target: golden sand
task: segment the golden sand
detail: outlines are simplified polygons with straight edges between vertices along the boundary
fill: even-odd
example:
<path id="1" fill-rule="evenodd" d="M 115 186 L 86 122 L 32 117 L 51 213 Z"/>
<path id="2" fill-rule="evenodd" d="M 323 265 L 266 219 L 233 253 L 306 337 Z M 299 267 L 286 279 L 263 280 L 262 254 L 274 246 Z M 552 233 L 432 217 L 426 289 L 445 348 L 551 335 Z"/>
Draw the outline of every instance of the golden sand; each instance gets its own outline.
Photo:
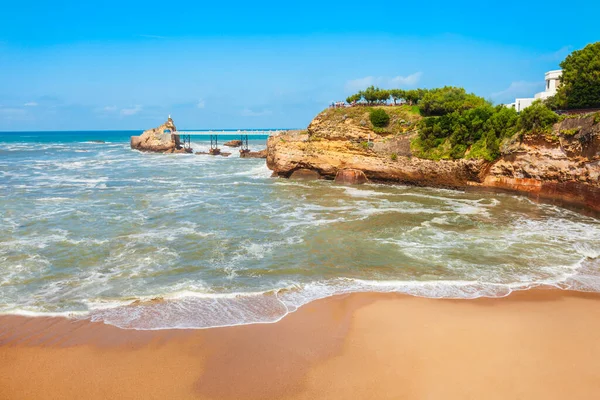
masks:
<path id="1" fill-rule="evenodd" d="M 129 331 L 97 323 L 54 318 L 0 317 L 0 399 L 591 399 L 600 398 L 600 295 L 548 290 L 530 290 L 499 299 L 449 300 L 426 299 L 394 294 L 356 294 L 333 297 L 311 303 L 277 323 L 198 330 Z"/>

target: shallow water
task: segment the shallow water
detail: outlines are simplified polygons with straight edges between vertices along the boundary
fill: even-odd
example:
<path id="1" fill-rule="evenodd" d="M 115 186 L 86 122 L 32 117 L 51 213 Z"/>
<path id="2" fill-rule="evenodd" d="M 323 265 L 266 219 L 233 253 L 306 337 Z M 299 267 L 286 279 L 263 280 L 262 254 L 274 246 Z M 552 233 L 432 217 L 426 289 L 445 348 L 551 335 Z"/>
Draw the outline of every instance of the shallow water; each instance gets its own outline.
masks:
<path id="1" fill-rule="evenodd" d="M 524 197 L 399 186 L 371 185 L 347 187 L 328 182 L 298 182 L 272 178 L 263 160 L 241 159 L 234 154 L 231 158 L 188 155 L 143 154 L 129 149 L 127 132 L 69 134 L 31 133 L 14 134 L 0 133 L 0 313 L 81 315 L 125 328 L 146 329 L 204 327 L 275 321 L 309 301 L 338 293 L 358 291 L 392 291 L 430 297 L 470 298 L 484 296 L 504 296 L 512 291 L 543 285 L 600 292 L 600 220 L 554 206 L 534 203 Z M 265 148 L 265 140 L 251 141 L 251 149 Z M 207 150 L 208 143 L 196 140 L 194 150 Z M 76 140 L 110 139 L 105 145 Z"/>

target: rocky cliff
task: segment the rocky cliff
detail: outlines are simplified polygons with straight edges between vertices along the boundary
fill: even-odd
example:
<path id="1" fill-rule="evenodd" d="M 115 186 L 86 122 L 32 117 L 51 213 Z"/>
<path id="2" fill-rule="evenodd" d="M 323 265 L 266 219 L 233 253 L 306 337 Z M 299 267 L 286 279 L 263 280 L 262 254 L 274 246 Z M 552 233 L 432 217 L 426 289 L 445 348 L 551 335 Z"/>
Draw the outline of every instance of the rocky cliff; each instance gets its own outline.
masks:
<path id="1" fill-rule="evenodd" d="M 267 146 L 268 150 L 267 165 L 278 176 L 289 178 L 292 174 L 306 176 L 306 170 L 318 173 L 311 176 L 334 180 L 339 171 L 350 169 L 362 171 L 369 180 L 380 182 L 394 182 L 418 185 L 457 188 L 476 187 L 500 189 L 526 193 L 532 196 L 582 205 L 600 212 L 600 124 L 598 116 L 586 116 L 566 119 L 554 126 L 552 133 L 520 136 L 504 147 L 502 156 L 493 163 L 482 160 L 468 159 L 435 161 L 416 157 L 411 150 L 410 144 L 416 133 L 415 123 L 419 117 L 408 112 L 403 114 L 394 107 L 388 107 L 393 111 L 389 129 L 383 130 L 375 128 L 368 121 L 368 112 L 359 108 L 324 111 L 313 120 L 305 131 L 289 131 L 269 138 Z"/>
<path id="2" fill-rule="evenodd" d="M 499 188 L 528 193 L 533 196 L 582 205 L 600 212 L 600 122 L 597 115 L 591 115 L 566 119 L 554 125 L 552 132 L 545 135 L 525 135 L 519 140 L 515 140 L 504 147 L 501 158 L 490 165 L 481 186 Z"/>
<path id="3" fill-rule="evenodd" d="M 191 149 L 186 149 L 181 146 L 179 135 L 176 134 L 176 128 L 172 119 L 170 117 L 166 122 L 158 127 L 144 131 L 142 135 L 138 136 L 132 136 L 130 139 L 130 145 L 132 149 L 149 152 L 170 153 L 186 153 L 191 152 Z"/>

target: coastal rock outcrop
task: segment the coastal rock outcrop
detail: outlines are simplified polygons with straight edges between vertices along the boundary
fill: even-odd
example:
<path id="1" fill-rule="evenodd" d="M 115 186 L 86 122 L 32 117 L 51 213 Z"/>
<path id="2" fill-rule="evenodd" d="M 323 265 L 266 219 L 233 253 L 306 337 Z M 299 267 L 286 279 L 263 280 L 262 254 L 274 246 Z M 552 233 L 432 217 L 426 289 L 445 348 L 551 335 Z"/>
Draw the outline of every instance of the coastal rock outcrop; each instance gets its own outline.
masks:
<path id="1" fill-rule="evenodd" d="M 131 136 L 130 141 L 131 148 L 136 150 L 148 152 L 171 153 L 192 153 L 191 149 L 188 149 L 181 146 L 179 135 L 175 133 L 176 129 L 172 119 L 170 118 L 163 124 L 158 127 L 144 131 L 141 136 Z"/>
<path id="2" fill-rule="evenodd" d="M 568 203 L 577 204 L 600 211 L 600 124 L 593 115 L 575 118 L 568 118 L 554 125 L 552 133 L 545 135 L 525 135 L 522 140 L 505 146 L 501 157 L 489 167 L 482 186 L 504 189 L 527 193 L 537 197 L 559 200 Z"/>
<path id="3" fill-rule="evenodd" d="M 334 179 L 336 183 L 347 184 L 362 184 L 368 182 L 367 178 L 363 171 L 354 169 L 342 169 L 337 172 L 335 179 Z"/>
<path id="4" fill-rule="evenodd" d="M 339 170 L 350 169 L 362 171 L 369 180 L 377 182 L 390 182 L 432 186 L 463 187 L 470 181 L 483 182 L 482 172 L 485 162 L 480 160 L 438 161 L 421 159 L 411 156 L 404 156 L 384 151 L 377 151 L 377 141 L 372 148 L 354 140 L 340 140 L 338 136 L 333 140 L 311 138 L 308 131 L 289 131 L 284 133 L 270 137 L 267 143 L 267 165 L 276 176 L 289 177 L 298 169 L 312 169 L 327 179 L 335 179 Z M 387 138 L 390 147 L 404 147 L 403 142 L 411 140 L 408 135 L 396 138 Z M 372 133 L 371 136 L 373 140 L 381 141 L 385 139 Z"/>
<path id="5" fill-rule="evenodd" d="M 295 180 L 316 180 L 321 179 L 321 175 L 316 171 L 309 169 L 303 168 L 301 168 L 296 170 L 291 174 L 289 178 Z"/>
<path id="6" fill-rule="evenodd" d="M 242 145 L 242 141 L 238 139 L 239 140 L 233 140 L 226 142 L 223 144 L 224 146 L 233 147 L 239 147 Z"/>
<path id="7" fill-rule="evenodd" d="M 263 150 L 254 152 L 249 150 L 240 150 L 240 158 L 267 158 L 267 148 Z"/>
<path id="8" fill-rule="evenodd" d="M 460 188 L 474 187 L 505 190 L 523 193 L 535 198 L 543 198 L 563 203 L 577 204 L 600 212 L 600 123 L 598 115 L 570 117 L 554 125 L 551 133 L 531 135 L 525 135 L 504 146 L 501 157 L 493 162 L 477 159 L 441 160 L 437 161 L 419 158 L 411 151 L 411 141 L 417 134 L 416 130 L 398 133 L 379 132 L 368 125 L 363 118 L 348 118 L 345 114 L 342 119 L 329 110 L 318 115 L 304 131 L 288 131 L 269 137 L 267 144 L 267 164 L 276 176 L 291 178 L 298 171 L 312 170 L 325 179 L 336 179 L 348 183 L 359 183 L 364 178 L 347 178 L 347 170 L 360 170 L 366 179 L 377 182 L 392 182 L 435 187 Z"/>

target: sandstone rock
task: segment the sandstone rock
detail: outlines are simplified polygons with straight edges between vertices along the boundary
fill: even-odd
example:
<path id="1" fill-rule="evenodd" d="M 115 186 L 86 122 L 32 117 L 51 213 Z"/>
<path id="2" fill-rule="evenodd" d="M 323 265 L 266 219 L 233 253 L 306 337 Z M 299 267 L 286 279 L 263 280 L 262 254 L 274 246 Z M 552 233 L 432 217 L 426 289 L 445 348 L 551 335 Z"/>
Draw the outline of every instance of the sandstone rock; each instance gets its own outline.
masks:
<path id="1" fill-rule="evenodd" d="M 256 152 L 254 152 L 247 150 L 240 150 L 240 158 L 267 158 L 267 149 Z"/>
<path id="2" fill-rule="evenodd" d="M 321 175 L 316 171 L 304 168 L 300 168 L 300 169 L 293 171 L 291 175 L 290 174 L 290 179 L 299 180 L 316 180 L 321 179 Z"/>
<path id="3" fill-rule="evenodd" d="M 132 149 L 140 150 L 140 151 L 168 153 L 190 153 L 192 149 L 183 149 L 180 143 L 179 135 L 176 134 L 176 128 L 171 117 L 165 123 L 156 128 L 144 131 L 142 135 L 138 136 L 132 136 L 130 139 L 130 145 Z"/>
<path id="4" fill-rule="evenodd" d="M 457 188 L 466 186 L 468 181 L 482 181 L 483 177 L 479 176 L 486 162 L 481 160 L 437 161 L 420 159 L 415 157 L 397 155 L 397 161 L 391 161 L 389 154 L 382 154 L 366 149 L 361 145 L 349 140 L 345 141 L 337 139 L 333 140 L 307 141 L 305 135 L 294 133 L 276 135 L 269 138 L 267 144 L 267 165 L 277 176 L 288 177 L 297 169 L 305 168 L 317 171 L 323 178 L 334 179 L 338 171 L 344 169 L 356 169 L 362 171 L 368 179 L 381 182 L 394 182 L 421 185 L 452 187 Z"/>
<path id="5" fill-rule="evenodd" d="M 141 136 L 131 136 L 130 139 L 130 146 L 132 149 L 136 149 L 140 147 L 142 142 Z"/>
<path id="6" fill-rule="evenodd" d="M 232 140 L 223 144 L 224 146 L 233 147 L 239 147 L 242 145 L 242 141 L 240 140 Z"/>
<path id="7" fill-rule="evenodd" d="M 369 181 L 363 171 L 358 170 L 354 169 L 344 169 L 337 172 L 335 179 L 335 183 L 346 184 L 363 184 Z"/>
<path id="8" fill-rule="evenodd" d="M 185 148 L 181 147 L 179 148 L 173 148 L 165 151 L 162 153 L 175 154 L 190 154 L 193 152 L 191 148 Z"/>
<path id="9" fill-rule="evenodd" d="M 311 122 L 306 131 L 290 131 L 269 137 L 267 144 L 267 166 L 273 171 L 275 176 L 290 177 L 297 171 L 305 169 L 318 173 L 322 178 L 333 179 L 341 172 L 339 179 L 343 182 L 366 179 L 373 181 L 453 188 L 480 187 L 507 190 L 559 202 L 582 205 L 600 212 L 600 125 L 593 116 L 566 119 L 555 125 L 551 135 L 538 134 L 514 140 L 503 147 L 501 157 L 492 163 L 482 160 L 468 159 L 435 161 L 416 157 L 410 149 L 410 140 L 418 133 L 412 132 L 394 137 L 383 137 L 362 124 L 359 118 L 344 118 L 322 113 Z M 345 170 L 361 170 L 365 178 L 352 175 L 348 179 Z M 369 138 L 374 145 L 371 149 L 363 145 Z"/>
<path id="10" fill-rule="evenodd" d="M 600 126 L 591 115 L 577 118 L 568 118 L 556 124 L 553 128 L 553 134 L 548 136 L 540 135 L 525 136 L 521 142 L 514 142 L 503 150 L 503 155 L 489 167 L 482 186 L 526 193 L 532 197 L 585 206 L 600 211 Z M 566 133 L 578 132 L 572 135 Z"/>

